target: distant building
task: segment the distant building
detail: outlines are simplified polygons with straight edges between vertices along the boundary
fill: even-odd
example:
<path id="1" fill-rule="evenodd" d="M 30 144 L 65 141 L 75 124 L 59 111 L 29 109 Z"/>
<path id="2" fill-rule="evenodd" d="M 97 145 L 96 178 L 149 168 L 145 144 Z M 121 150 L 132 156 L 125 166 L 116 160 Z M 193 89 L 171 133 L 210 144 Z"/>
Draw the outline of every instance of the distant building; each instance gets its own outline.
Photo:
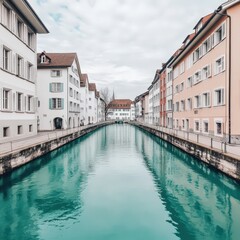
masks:
<path id="1" fill-rule="evenodd" d="M 4 142 L 30 136 L 37 134 L 37 118 L 36 114 L 37 104 L 36 88 L 37 66 L 36 58 L 37 40 L 37 33 L 41 34 L 49 32 L 26 0 L 19 0 L 17 1 L 0 1 L 0 84 L 0 97 L 1 101 L 0 108 L 0 142 Z"/>
<path id="2" fill-rule="evenodd" d="M 89 83 L 89 91 L 88 108 L 88 124 L 92 124 L 97 122 L 99 120 L 97 119 L 98 113 L 98 106 L 97 93 L 96 84 L 94 83 Z"/>
<path id="3" fill-rule="evenodd" d="M 107 118 L 110 120 L 126 120 L 131 121 L 129 120 L 134 120 L 135 116 L 135 111 L 134 104 L 131 100 L 127 99 L 115 99 L 109 103 L 108 108 Z M 134 115 L 133 113 L 134 111 Z"/>
<path id="4" fill-rule="evenodd" d="M 72 128 L 80 126 L 80 76 L 81 72 L 78 58 L 76 53 L 49 53 L 43 52 L 38 55 L 38 71 L 37 84 L 38 106 L 38 127 L 40 131 L 46 130 L 65 129 Z"/>

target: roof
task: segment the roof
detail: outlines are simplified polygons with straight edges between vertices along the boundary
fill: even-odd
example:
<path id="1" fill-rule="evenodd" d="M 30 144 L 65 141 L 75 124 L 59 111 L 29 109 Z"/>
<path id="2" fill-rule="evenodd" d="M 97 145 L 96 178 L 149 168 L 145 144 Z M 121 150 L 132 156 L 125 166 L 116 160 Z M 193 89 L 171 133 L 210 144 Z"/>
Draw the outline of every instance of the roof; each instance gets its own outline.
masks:
<path id="1" fill-rule="evenodd" d="M 43 68 L 60 67 L 71 67 L 74 61 L 77 57 L 77 54 L 75 53 L 49 53 L 43 52 L 37 54 L 37 60 L 38 68 Z M 45 63 L 41 63 L 41 56 L 44 54 L 49 60 L 49 61 Z"/>
<path id="2" fill-rule="evenodd" d="M 194 28 L 195 30 L 199 24 L 200 24 L 201 22 L 203 27 L 204 25 L 213 15 L 213 13 L 211 13 L 201 18 L 198 22 Z"/>
<path id="3" fill-rule="evenodd" d="M 129 109 L 131 108 L 131 104 L 134 103 L 129 99 L 114 99 L 116 100 L 112 100 L 109 104 L 110 105 L 108 105 L 110 109 Z"/>
<path id="4" fill-rule="evenodd" d="M 81 74 L 80 77 L 80 85 L 81 87 L 85 87 L 87 82 L 88 82 L 88 75 L 86 74 Z"/>
<path id="5" fill-rule="evenodd" d="M 27 0 L 9 0 L 10 2 L 16 6 L 16 7 L 23 15 L 31 24 L 34 29 L 35 29 L 36 33 L 49 33 L 48 29 L 46 27 L 36 13 L 28 2 Z"/>
<path id="6" fill-rule="evenodd" d="M 89 91 L 96 91 L 96 84 L 94 83 L 89 83 Z"/>

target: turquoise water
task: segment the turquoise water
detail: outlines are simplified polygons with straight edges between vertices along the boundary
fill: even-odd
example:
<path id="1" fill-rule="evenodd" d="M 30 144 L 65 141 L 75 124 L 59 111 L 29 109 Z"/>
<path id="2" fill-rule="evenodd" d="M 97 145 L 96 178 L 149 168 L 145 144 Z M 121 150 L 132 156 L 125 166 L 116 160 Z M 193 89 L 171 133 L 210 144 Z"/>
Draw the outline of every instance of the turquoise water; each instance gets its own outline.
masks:
<path id="1" fill-rule="evenodd" d="M 223 175 L 213 170 L 170 145 L 138 129 L 128 125 L 113 125 L 101 129 L 81 139 L 67 145 L 15 171 L 11 174 L 0 178 L 0 240 L 31 240 L 35 239 L 48 240 L 96 240 L 120 240 L 191 239 L 209 239 L 226 240 L 239 239 L 240 233 L 240 185 Z"/>

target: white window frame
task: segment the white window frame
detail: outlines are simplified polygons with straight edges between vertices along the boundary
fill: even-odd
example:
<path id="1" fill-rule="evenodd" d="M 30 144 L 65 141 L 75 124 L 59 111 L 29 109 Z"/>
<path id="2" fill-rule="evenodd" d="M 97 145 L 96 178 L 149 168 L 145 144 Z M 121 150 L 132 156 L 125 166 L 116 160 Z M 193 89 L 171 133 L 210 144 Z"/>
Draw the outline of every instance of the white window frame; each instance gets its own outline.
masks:
<path id="1" fill-rule="evenodd" d="M 194 119 L 194 131 L 196 132 L 200 132 L 201 127 L 200 123 L 200 119 Z M 197 127 L 196 123 L 200 124 L 199 125 L 199 129 L 197 131 L 196 125 Z"/>
<path id="2" fill-rule="evenodd" d="M 216 59 L 214 63 L 215 73 L 215 75 L 217 75 L 225 71 L 225 64 L 226 66 L 225 61 L 225 57 L 223 54 L 222 56 Z M 220 62 L 220 65 L 218 65 L 218 62 Z"/>
<path id="3" fill-rule="evenodd" d="M 202 107 L 205 108 L 212 106 L 211 105 L 211 96 L 210 92 L 206 92 L 202 93 Z M 206 106 L 205 101 L 205 95 L 208 99 L 208 103 Z"/>
<path id="4" fill-rule="evenodd" d="M 225 103 L 225 88 L 221 87 L 219 88 L 214 90 L 214 92 L 213 96 L 214 100 L 213 103 L 214 101 L 214 106 L 223 106 Z M 217 95 L 220 90 L 221 95 L 221 99 L 222 98 L 220 102 L 218 102 L 218 98 L 219 96 Z"/>
<path id="5" fill-rule="evenodd" d="M 62 71 L 57 69 L 53 69 L 55 70 L 51 70 L 51 77 L 61 77 L 62 75 Z M 70 81 L 71 83 L 71 79 L 70 77 Z M 58 75 L 58 73 L 59 73 L 59 74 Z"/>
<path id="6" fill-rule="evenodd" d="M 221 118 L 218 118 L 214 119 L 214 135 L 216 136 L 223 137 L 223 131 L 224 133 L 223 124 L 223 119 Z M 219 122 L 221 125 L 221 134 L 218 133 L 217 130 L 218 132 L 217 125 Z"/>
<path id="7" fill-rule="evenodd" d="M 202 133 L 205 134 L 209 134 L 209 123 L 209 119 L 202 119 Z M 205 131 L 205 123 L 207 123 L 208 125 L 208 131 Z"/>

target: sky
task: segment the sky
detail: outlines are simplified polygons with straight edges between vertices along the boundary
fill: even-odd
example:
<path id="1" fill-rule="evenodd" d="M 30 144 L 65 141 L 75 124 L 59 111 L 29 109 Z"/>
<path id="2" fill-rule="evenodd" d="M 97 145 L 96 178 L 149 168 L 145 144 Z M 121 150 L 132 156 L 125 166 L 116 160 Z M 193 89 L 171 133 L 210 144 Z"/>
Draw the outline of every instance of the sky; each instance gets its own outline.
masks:
<path id="1" fill-rule="evenodd" d="M 128 98 L 132 100 L 137 96 L 145 92 L 153 80 L 156 70 L 161 68 L 162 64 L 167 61 L 180 46 L 188 34 L 192 33 L 194 27 L 201 17 L 214 11 L 225 0 L 114 0 L 28 0 L 32 6 L 50 32 L 51 33 L 38 36 L 38 52 L 77 52 L 80 63 L 82 73 L 87 73 L 90 81 L 96 83 L 98 90 L 108 87 L 110 91 L 114 91 L 116 98 Z"/>

